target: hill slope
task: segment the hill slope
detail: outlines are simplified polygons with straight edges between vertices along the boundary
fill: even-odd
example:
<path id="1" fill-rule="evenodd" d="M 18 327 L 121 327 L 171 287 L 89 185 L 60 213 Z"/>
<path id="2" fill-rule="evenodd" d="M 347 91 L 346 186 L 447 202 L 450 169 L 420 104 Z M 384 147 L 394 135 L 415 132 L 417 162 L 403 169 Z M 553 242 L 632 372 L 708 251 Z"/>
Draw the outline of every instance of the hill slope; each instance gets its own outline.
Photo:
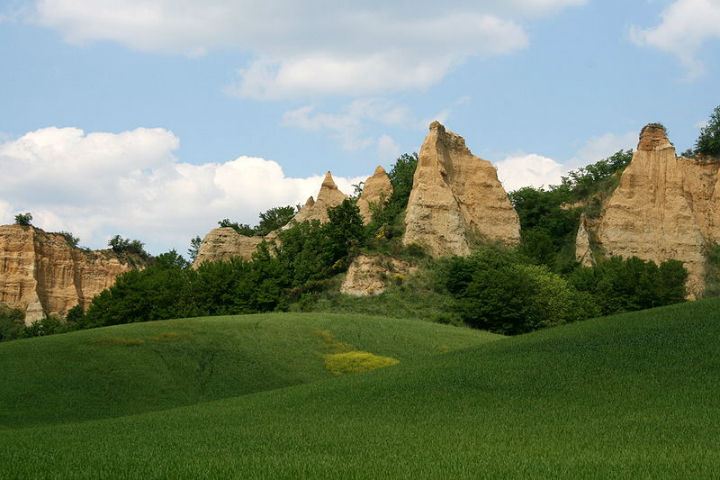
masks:
<path id="1" fill-rule="evenodd" d="M 423 322 L 356 315 L 322 314 L 264 314 L 254 315 L 186 319 L 121 325 L 0 344 L 0 428 L 114 417 L 162 409 L 290 386 L 334 377 L 326 368 L 323 355 L 349 350 L 359 350 L 396 359 L 402 363 L 414 361 L 421 357 L 475 345 L 504 337 L 483 332 Z"/>
<path id="2" fill-rule="evenodd" d="M 109 476 L 125 478 L 551 478 L 715 478 L 720 466 L 720 299 L 690 303 L 573 324 L 409 362 L 390 368 L 171 410 L 85 423 L 0 431 L 0 476 L 78 478 Z"/>

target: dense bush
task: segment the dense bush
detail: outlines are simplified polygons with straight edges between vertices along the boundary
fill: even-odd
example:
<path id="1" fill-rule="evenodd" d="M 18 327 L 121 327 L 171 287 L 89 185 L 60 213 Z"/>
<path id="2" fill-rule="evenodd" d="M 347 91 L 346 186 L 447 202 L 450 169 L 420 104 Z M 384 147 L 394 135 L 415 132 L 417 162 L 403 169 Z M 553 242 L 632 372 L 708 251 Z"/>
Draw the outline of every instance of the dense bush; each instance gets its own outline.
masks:
<path id="1" fill-rule="evenodd" d="M 477 250 L 469 257 L 454 257 L 440 263 L 439 276 L 447 291 L 457 299 L 457 309 L 463 321 L 471 326 L 502 334 L 518 334 L 542 328 L 588 318 L 597 314 L 590 295 L 576 290 L 561 277 L 543 266 L 531 265 L 518 254 L 500 248 L 484 247 Z"/>
<path id="2" fill-rule="evenodd" d="M 14 220 L 15 220 L 15 224 L 25 226 L 30 226 L 33 218 L 32 214 L 28 212 L 19 214 L 15 215 Z"/>
<path id="3" fill-rule="evenodd" d="M 259 214 L 260 221 L 257 226 L 253 227 L 247 224 L 242 224 L 237 222 L 233 222 L 226 218 L 218 222 L 220 227 L 228 227 L 232 228 L 238 233 L 245 236 L 264 236 L 286 225 L 293 217 L 297 211 L 295 207 L 289 206 L 276 207 Z"/>
<path id="4" fill-rule="evenodd" d="M 24 328 L 24 322 L 25 314 L 22 310 L 10 308 L 4 304 L 0 303 L 0 341 L 12 340 L 21 336 Z"/>
<path id="5" fill-rule="evenodd" d="M 660 266 L 650 261 L 644 261 L 636 257 L 625 259 L 616 256 L 606 259 L 601 259 L 595 267 L 580 267 L 570 275 L 569 280 L 576 289 L 592 294 L 602 314 L 606 315 L 626 311 L 631 311 L 655 307 L 684 301 L 686 294 L 685 284 L 688 274 L 682 263 L 675 260 L 664 261 Z"/>
<path id="6" fill-rule="evenodd" d="M 129 254 L 134 255 L 146 261 L 152 257 L 144 250 L 144 243 L 139 240 L 134 240 L 126 239 L 119 235 L 116 235 L 108 241 L 108 245 L 117 255 L 125 255 Z"/>
<path id="7" fill-rule="evenodd" d="M 404 232 L 404 215 L 412 188 L 414 174 L 417 167 L 418 157 L 416 152 L 412 154 L 403 154 L 398 158 L 388 174 L 391 183 L 393 187 L 393 193 L 386 201 L 384 205 L 378 206 L 373 213 L 373 217 L 368 230 L 371 235 L 387 238 L 399 238 Z"/>
<path id="8" fill-rule="evenodd" d="M 194 271 L 186 261 L 174 251 L 159 255 L 145 270 L 134 270 L 118 276 L 114 285 L 94 298 L 86 313 L 76 323 L 83 328 L 171 318 L 212 315 L 248 313 L 287 309 L 289 303 L 297 299 L 305 292 L 310 291 L 329 276 L 346 268 L 349 256 L 362 244 L 364 231 L 358 209 L 353 201 L 345 200 L 342 204 L 328 212 L 330 221 L 323 225 L 317 221 L 301 223 L 279 233 L 279 242 L 261 244 L 251 261 L 236 258 L 226 262 L 204 262 Z"/>

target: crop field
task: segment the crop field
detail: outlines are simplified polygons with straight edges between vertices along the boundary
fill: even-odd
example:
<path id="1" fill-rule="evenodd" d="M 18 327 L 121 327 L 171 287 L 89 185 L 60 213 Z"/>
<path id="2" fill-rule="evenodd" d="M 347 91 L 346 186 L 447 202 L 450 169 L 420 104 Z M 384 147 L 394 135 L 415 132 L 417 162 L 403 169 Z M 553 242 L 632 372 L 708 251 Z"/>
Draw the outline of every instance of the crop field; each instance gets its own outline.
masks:
<path id="1" fill-rule="evenodd" d="M 467 329 L 415 321 L 342 314 L 280 314 L 177 320 L 128 325 L 0 344 L 0 478 L 629 478 L 717 478 L 720 473 L 720 300 L 707 300 L 586 321 L 510 338 Z"/>

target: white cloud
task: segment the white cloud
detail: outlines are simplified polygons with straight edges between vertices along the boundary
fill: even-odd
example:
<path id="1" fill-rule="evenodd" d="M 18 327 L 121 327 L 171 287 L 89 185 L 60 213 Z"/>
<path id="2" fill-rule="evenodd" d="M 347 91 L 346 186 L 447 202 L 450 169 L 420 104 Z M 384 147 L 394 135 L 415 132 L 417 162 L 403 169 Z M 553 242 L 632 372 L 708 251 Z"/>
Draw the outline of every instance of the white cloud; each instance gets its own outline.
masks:
<path id="1" fill-rule="evenodd" d="M 209 0 L 202 2 L 190 0 L 38 0 L 33 20 L 37 23 L 58 30 L 69 42 L 84 43 L 99 40 L 110 40 L 144 51 L 198 55 L 215 48 L 230 47 L 253 55 L 255 59 L 238 71 L 238 81 L 228 89 L 240 97 L 275 98 L 299 95 L 332 93 L 360 95 L 396 90 L 425 88 L 439 81 L 456 65 L 475 55 L 505 55 L 526 47 L 529 39 L 522 25 L 523 19 L 549 15 L 567 7 L 584 4 L 586 0 L 454 1 L 451 6 L 430 0 L 419 0 L 412 3 L 371 0 L 366 2 L 308 0 L 303 2 L 292 0 Z"/>
<path id="2" fill-rule="evenodd" d="M 533 153 L 529 154 L 521 154 L 508 156 L 502 161 L 497 163 L 498 176 L 506 191 L 512 191 L 522 187 L 528 186 L 539 187 L 560 184 L 562 174 L 566 172 L 564 166 L 550 158 Z"/>
<path id="3" fill-rule="evenodd" d="M 720 39 L 720 2 L 716 0 L 676 0 L 661 13 L 661 24 L 644 30 L 634 25 L 630 31 L 631 38 L 637 45 L 654 47 L 676 56 L 687 69 L 689 80 L 703 74 L 705 68 L 703 63 L 698 57 L 699 51 L 707 41 Z"/>
<path id="4" fill-rule="evenodd" d="M 80 129 L 51 127 L 31 132 L 15 140 L 0 144 L 0 169 L 3 173 L 3 188 L 0 203 L 0 223 L 12 223 L 15 213 L 29 211 L 34 215 L 34 224 L 49 231 L 68 230 L 79 236 L 82 244 L 101 249 L 113 234 L 144 240 L 155 254 L 173 247 L 184 253 L 191 237 L 205 233 L 216 226 L 217 221 L 226 217 L 246 223 L 256 224 L 258 213 L 274 206 L 299 204 L 311 195 L 316 195 L 323 178 L 321 173 L 304 178 L 287 177 L 278 163 L 259 158 L 241 156 L 229 162 L 197 165 L 179 162 L 173 155 L 179 144 L 177 137 L 166 129 L 140 129 L 119 133 L 85 133 Z M 335 178 L 340 190 L 351 192 L 352 186 L 365 178 Z"/>

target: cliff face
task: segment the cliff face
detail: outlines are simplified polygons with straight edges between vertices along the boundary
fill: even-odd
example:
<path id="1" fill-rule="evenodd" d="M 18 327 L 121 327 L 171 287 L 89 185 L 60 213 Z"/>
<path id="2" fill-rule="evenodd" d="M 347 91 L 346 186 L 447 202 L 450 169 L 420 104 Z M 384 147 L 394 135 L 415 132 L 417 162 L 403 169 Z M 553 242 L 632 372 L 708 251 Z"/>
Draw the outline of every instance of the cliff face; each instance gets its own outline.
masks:
<path id="1" fill-rule="evenodd" d="M 211 230 L 205 237 L 198 251 L 193 267 L 196 268 L 202 263 L 208 261 L 228 260 L 234 257 L 239 257 L 248 260 L 250 260 L 257 247 L 262 241 L 271 239 L 271 236 L 266 237 L 256 236 L 245 236 L 238 233 L 231 227 L 222 227 Z"/>
<path id="2" fill-rule="evenodd" d="M 592 260 L 589 250 L 590 239 L 595 239 L 596 245 L 606 255 L 634 256 L 659 263 L 669 259 L 675 259 L 683 262 L 689 273 L 687 285 L 689 295 L 694 298 L 703 292 L 706 268 L 705 249 L 707 244 L 720 240 L 720 189 L 718 185 L 718 169 L 720 165 L 717 161 L 700 162 L 690 159 L 678 158 L 662 127 L 652 124 L 642 130 L 637 150 L 630 164 L 623 173 L 617 188 L 604 204 L 600 219 L 591 225 L 583 219 L 578 234 L 576 256 L 586 264 Z"/>
<path id="3" fill-rule="evenodd" d="M 358 206 L 365 225 L 369 223 L 372 218 L 372 206 L 380 206 L 389 199 L 393 192 L 393 187 L 387 174 L 382 166 L 378 166 L 373 175 L 366 180 L 361 194 L 358 200 Z"/>
<path id="4" fill-rule="evenodd" d="M 488 162 L 473 155 L 467 147 L 463 138 L 445 129 L 439 122 L 433 122 L 422 146 L 406 213 L 406 232 L 403 239 L 404 244 L 415 243 L 425 246 L 433 256 L 456 255 L 468 255 L 473 238 L 481 236 L 510 245 L 518 244 L 520 237 L 520 225 L 519 218 L 497 176 L 496 169 Z"/>
<path id="5" fill-rule="evenodd" d="M 116 276 L 132 269 L 130 265 L 123 262 L 110 250 L 87 252 L 70 246 L 62 235 L 48 233 L 30 226 L 7 225 L 0 227 L 0 301 L 13 308 L 18 308 L 26 311 L 26 325 L 43 318 L 45 314 L 65 315 L 73 306 L 80 304 L 85 310 L 96 295 L 113 284 Z"/>

